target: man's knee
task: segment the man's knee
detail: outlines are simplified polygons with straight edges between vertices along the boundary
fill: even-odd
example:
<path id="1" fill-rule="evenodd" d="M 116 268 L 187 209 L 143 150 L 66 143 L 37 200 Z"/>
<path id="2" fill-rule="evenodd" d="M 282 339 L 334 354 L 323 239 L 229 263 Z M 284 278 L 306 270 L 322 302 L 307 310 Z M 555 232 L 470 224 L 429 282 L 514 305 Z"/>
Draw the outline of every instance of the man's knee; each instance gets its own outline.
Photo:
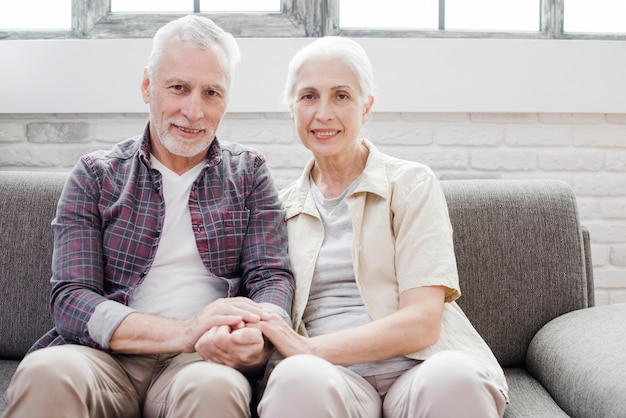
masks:
<path id="1" fill-rule="evenodd" d="M 110 410 L 110 405 L 119 406 L 121 410 L 131 413 L 138 410 L 138 405 L 129 383 L 124 382 L 126 386 L 114 386 L 113 384 L 100 387 L 95 383 L 103 383 L 103 380 L 95 376 L 113 376 L 115 362 L 108 354 L 88 347 L 67 345 L 51 347 L 38 350 L 26 356 L 19 365 L 7 391 L 7 417 L 18 416 L 65 416 L 90 416 L 111 416 L 100 412 Z M 111 402 L 108 398 L 115 398 Z"/>
<path id="2" fill-rule="evenodd" d="M 144 416 L 149 417 L 156 416 L 195 417 L 206 416 L 209 410 L 215 416 L 244 417 L 250 417 L 250 404 L 252 396 L 252 389 L 250 383 L 244 375 L 231 367 L 202 361 L 186 364 L 172 376 L 168 377 L 169 381 L 161 385 L 157 383 L 162 389 L 154 388 L 148 395 L 144 409 Z"/>
<path id="3" fill-rule="evenodd" d="M 10 389 L 23 381 L 32 387 L 40 386 L 51 391 L 60 390 L 69 383 L 79 383 L 84 377 L 84 359 L 74 351 L 66 349 L 65 346 L 59 346 L 38 350 L 26 356 L 19 365 L 13 378 L 10 385 Z"/>

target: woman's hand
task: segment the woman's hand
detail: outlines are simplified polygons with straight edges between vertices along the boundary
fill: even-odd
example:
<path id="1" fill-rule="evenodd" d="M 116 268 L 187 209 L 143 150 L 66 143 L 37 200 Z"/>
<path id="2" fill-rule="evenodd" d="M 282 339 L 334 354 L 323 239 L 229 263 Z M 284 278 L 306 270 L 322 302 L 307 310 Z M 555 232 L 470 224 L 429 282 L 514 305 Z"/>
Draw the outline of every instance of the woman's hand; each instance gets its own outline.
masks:
<path id="1" fill-rule="evenodd" d="M 265 337 L 270 341 L 283 357 L 287 357 L 298 354 L 315 354 L 314 351 L 312 340 L 306 337 L 301 336 L 295 331 L 276 313 L 271 313 L 270 315 L 255 323 L 250 323 L 246 324 L 246 328 L 252 328 L 260 330 Z"/>

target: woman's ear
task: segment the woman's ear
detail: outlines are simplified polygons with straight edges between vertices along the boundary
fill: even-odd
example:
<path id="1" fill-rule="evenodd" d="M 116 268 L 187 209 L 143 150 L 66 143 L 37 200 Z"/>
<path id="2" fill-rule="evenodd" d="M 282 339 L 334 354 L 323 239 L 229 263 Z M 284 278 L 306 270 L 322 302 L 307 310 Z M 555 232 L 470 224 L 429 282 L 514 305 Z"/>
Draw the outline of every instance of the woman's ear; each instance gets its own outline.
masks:
<path id="1" fill-rule="evenodd" d="M 369 96 L 367 102 L 364 107 L 362 118 L 362 124 L 365 124 L 367 121 L 375 100 L 373 96 Z"/>

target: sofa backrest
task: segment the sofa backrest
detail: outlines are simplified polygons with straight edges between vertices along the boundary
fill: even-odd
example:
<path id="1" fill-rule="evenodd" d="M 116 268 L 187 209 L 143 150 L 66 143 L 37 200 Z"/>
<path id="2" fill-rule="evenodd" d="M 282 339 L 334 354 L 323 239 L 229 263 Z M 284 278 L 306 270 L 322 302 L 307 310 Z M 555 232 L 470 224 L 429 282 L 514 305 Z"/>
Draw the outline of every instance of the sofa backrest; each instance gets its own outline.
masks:
<path id="1" fill-rule="evenodd" d="M 594 305 L 593 288 L 588 238 L 580 226 L 575 196 L 568 183 L 551 180 L 484 180 L 445 180 L 441 182 L 447 201 L 454 232 L 454 241 L 462 295 L 458 302 L 475 327 L 487 342 L 503 367 L 524 367 L 527 348 L 531 339 L 544 324 L 561 314 Z"/>
<path id="2" fill-rule="evenodd" d="M 55 214 L 56 206 L 66 175 L 57 173 L 21 172 L 0 172 L 0 287 L 2 294 L 0 301 L 0 359 L 20 359 L 37 339 L 52 327 L 49 311 L 51 262 L 53 236 L 50 224 Z"/>
<path id="3" fill-rule="evenodd" d="M 532 337 L 541 326 L 560 314 L 593 305 L 593 284 L 588 242 L 579 223 L 575 195 L 565 182 L 542 180 L 445 180 L 441 182 L 447 200 L 453 228 L 462 295 L 458 302 L 505 368 L 524 366 L 527 347 Z M 52 326 L 49 310 L 52 240 L 51 224 L 66 175 L 60 173 L 0 172 L 0 287 L 3 293 L 0 303 L 0 359 L 21 358 L 32 344 Z"/>

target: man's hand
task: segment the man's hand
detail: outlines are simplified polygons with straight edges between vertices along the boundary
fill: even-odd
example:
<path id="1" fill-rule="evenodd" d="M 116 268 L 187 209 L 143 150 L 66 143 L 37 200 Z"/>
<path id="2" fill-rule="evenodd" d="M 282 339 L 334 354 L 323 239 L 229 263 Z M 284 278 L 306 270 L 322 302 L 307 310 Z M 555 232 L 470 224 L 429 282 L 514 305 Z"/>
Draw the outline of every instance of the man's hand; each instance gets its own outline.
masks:
<path id="1" fill-rule="evenodd" d="M 229 366 L 244 372 L 253 372 L 258 370 L 267 362 L 272 350 L 271 344 L 265 340 L 260 330 L 255 328 L 249 328 L 238 326 L 234 328 L 226 325 L 223 325 L 214 327 L 205 333 L 196 343 L 195 348 L 199 355 L 205 360 Z"/>

